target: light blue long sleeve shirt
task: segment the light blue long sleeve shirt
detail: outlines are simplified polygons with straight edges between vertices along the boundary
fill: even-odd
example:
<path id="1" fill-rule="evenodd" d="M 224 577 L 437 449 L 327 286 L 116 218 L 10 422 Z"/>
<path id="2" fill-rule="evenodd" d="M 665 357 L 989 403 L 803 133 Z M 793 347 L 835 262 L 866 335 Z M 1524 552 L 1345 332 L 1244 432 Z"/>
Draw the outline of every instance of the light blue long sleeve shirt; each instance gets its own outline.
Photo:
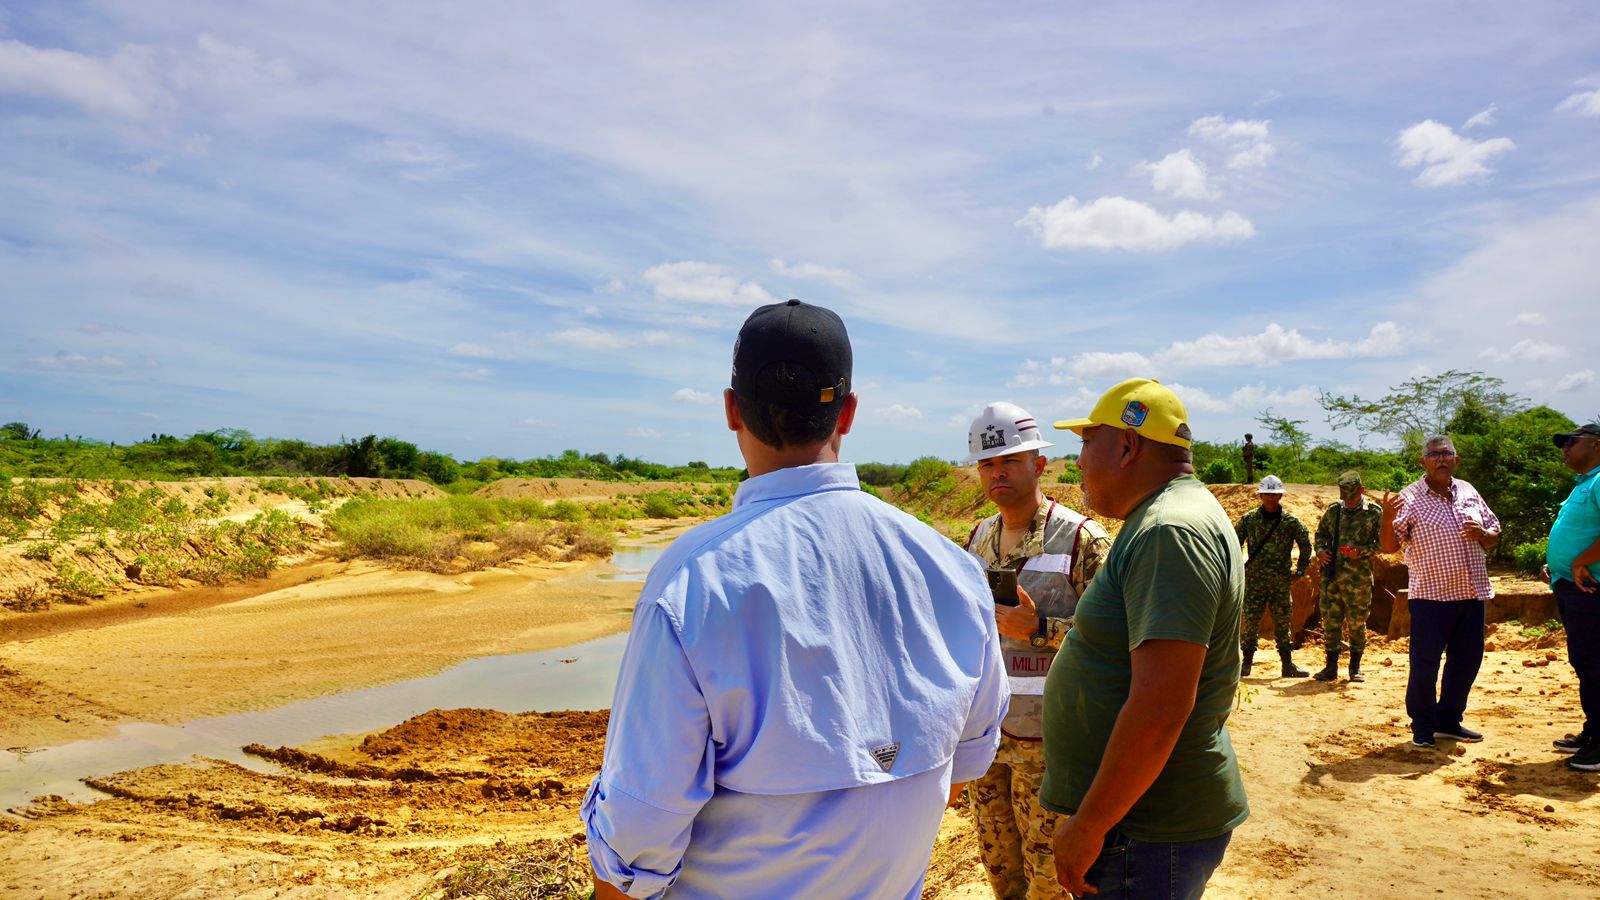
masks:
<path id="1" fill-rule="evenodd" d="M 781 470 L 747 480 L 736 493 L 731 513 L 680 536 L 651 570 L 636 606 L 611 713 L 603 766 L 580 807 L 596 875 L 634 897 L 916 897 L 920 889 L 951 784 L 981 777 L 993 761 L 1008 700 L 991 599 L 980 565 L 960 548 L 913 518 L 861 491 L 850 464 L 822 464 Z"/>

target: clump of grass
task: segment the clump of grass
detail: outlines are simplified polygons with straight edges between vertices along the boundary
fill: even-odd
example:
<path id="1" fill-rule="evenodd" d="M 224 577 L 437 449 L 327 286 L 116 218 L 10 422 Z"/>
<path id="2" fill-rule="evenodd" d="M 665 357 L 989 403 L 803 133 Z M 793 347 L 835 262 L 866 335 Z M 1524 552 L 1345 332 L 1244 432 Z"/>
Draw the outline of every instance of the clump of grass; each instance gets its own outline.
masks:
<path id="1" fill-rule="evenodd" d="M 1542 637 L 1546 635 L 1563 629 L 1563 625 L 1558 619 L 1550 619 L 1542 625 L 1533 625 L 1520 628 L 1520 634 L 1525 637 L 1534 638 Z"/>
<path id="2" fill-rule="evenodd" d="M 22 551 L 22 558 L 36 561 L 47 562 L 51 561 L 61 545 L 59 541 L 46 541 L 30 545 Z"/>
<path id="3" fill-rule="evenodd" d="M 37 584 L 24 584 L 14 589 L 11 596 L 0 602 L 0 606 L 19 612 L 33 612 L 48 609 L 51 605 L 51 601 L 47 595 Z"/>
<path id="4" fill-rule="evenodd" d="M 64 602 L 80 604 L 86 603 L 93 598 L 104 596 L 108 586 L 106 582 L 89 572 L 79 568 L 69 560 L 63 559 L 56 562 L 56 572 L 46 583 Z"/>
<path id="5" fill-rule="evenodd" d="M 536 500 L 453 496 L 437 499 L 408 500 L 354 499 L 327 518 L 326 523 L 340 541 L 339 555 L 344 558 L 363 557 L 383 560 L 407 567 L 443 572 L 479 569 L 529 555 L 550 559 L 568 559 L 609 555 L 614 545 L 614 535 L 596 523 L 580 523 L 566 517 L 583 508 L 566 501 L 548 505 Z"/>
<path id="6" fill-rule="evenodd" d="M 444 879 L 431 891 L 424 895 L 429 900 L 458 900 L 463 897 L 478 900 L 579 900 L 590 896 L 592 877 L 581 847 L 571 840 L 543 842 L 527 846 L 519 857 L 506 861 L 476 861 L 468 863 Z"/>

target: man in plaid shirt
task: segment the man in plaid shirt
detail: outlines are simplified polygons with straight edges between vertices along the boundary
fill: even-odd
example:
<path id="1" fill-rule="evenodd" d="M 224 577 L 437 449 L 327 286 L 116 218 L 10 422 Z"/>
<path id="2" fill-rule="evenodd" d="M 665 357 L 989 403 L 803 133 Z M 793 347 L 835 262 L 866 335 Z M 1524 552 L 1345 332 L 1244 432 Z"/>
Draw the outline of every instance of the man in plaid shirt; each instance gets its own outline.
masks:
<path id="1" fill-rule="evenodd" d="M 1480 741 L 1483 735 L 1461 725 L 1467 699 L 1484 655 L 1485 602 L 1494 596 L 1487 571 L 1484 551 L 1498 544 L 1501 523 L 1471 484 L 1452 477 L 1460 461 L 1450 437 L 1436 436 L 1427 440 L 1421 461 L 1425 475 L 1396 495 L 1384 494 L 1380 542 L 1387 553 L 1404 547 L 1409 573 L 1409 609 L 1411 618 L 1410 669 L 1406 700 L 1415 746 L 1433 747 L 1437 738 L 1468 742 Z M 1444 660 L 1442 685 L 1439 680 L 1441 656 Z"/>

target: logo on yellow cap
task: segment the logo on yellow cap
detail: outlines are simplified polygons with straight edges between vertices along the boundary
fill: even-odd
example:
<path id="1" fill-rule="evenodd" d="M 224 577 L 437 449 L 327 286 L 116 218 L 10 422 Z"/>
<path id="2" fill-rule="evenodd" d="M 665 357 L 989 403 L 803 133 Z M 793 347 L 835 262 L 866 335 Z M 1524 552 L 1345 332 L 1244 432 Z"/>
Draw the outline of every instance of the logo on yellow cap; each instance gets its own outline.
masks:
<path id="1" fill-rule="evenodd" d="M 1120 417 L 1122 422 L 1134 428 L 1142 426 L 1150 410 L 1148 405 L 1137 400 L 1131 400 L 1126 405 Z"/>

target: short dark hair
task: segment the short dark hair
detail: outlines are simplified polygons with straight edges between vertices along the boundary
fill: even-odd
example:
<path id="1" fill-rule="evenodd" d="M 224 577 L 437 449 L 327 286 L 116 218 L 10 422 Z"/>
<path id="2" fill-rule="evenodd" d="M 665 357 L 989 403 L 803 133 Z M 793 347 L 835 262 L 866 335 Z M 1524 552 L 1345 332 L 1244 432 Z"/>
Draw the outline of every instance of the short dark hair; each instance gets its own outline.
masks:
<path id="1" fill-rule="evenodd" d="M 794 397 L 798 392 L 811 387 L 814 377 L 807 368 L 784 362 L 767 365 L 757 377 L 753 397 L 742 393 L 735 394 L 741 420 L 748 431 L 762 443 L 775 449 L 782 449 L 787 446 L 804 446 L 821 443 L 833 435 L 843 406 L 844 396 L 836 397 L 833 402 L 819 403 L 810 398 L 789 402 L 759 399 L 765 397 Z"/>

